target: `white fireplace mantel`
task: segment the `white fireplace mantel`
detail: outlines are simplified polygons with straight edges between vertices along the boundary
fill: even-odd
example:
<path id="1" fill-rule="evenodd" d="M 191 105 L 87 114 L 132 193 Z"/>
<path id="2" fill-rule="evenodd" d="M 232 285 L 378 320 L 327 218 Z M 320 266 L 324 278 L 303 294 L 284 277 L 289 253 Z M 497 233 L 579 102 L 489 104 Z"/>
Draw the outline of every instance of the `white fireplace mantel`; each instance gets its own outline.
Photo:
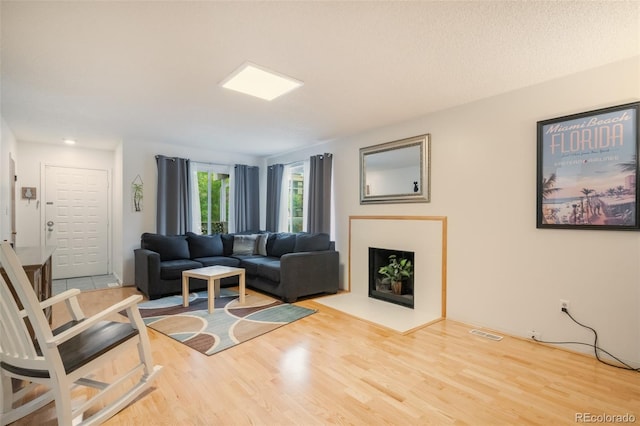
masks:
<path id="1" fill-rule="evenodd" d="M 407 333 L 438 321 L 446 317 L 446 278 L 447 218 L 443 216 L 349 216 L 349 241 L 348 284 L 347 292 L 316 300 L 320 303 L 362 319 L 403 333 Z M 378 300 L 368 297 L 368 251 L 369 247 L 381 247 L 398 250 L 415 252 L 414 283 L 414 305 L 413 309 Z"/>

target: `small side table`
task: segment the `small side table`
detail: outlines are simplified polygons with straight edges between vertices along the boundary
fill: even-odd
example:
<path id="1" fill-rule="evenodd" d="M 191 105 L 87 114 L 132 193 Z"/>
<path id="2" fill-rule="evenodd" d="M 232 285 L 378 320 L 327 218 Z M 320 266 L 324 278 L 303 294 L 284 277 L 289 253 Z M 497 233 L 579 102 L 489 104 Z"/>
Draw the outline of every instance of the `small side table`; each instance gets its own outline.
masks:
<path id="1" fill-rule="evenodd" d="M 184 308 L 189 306 L 189 277 L 207 280 L 208 304 L 208 312 L 213 314 L 214 308 L 214 299 L 220 298 L 220 279 L 228 277 L 235 276 L 239 276 L 239 304 L 245 304 L 245 269 L 225 266 L 210 266 L 201 268 L 183 271 L 182 274 L 182 284 L 183 304 Z"/>

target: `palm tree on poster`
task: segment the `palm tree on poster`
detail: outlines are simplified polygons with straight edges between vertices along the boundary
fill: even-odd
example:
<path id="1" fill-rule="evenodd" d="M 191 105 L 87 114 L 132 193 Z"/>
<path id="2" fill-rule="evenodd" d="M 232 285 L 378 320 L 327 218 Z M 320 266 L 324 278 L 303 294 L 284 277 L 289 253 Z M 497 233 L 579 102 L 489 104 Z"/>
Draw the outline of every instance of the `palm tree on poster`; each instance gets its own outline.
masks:
<path id="1" fill-rule="evenodd" d="M 587 206 L 586 211 L 587 215 L 586 219 L 586 223 L 590 223 L 590 218 L 589 216 L 591 212 L 590 205 L 590 200 L 589 195 L 594 192 L 596 191 L 592 189 L 583 188 L 581 191 L 585 196 L 586 198 L 586 202 Z"/>
<path id="2" fill-rule="evenodd" d="M 562 188 L 555 188 L 556 180 L 556 174 L 552 173 L 547 179 L 543 177 L 542 184 L 542 193 L 541 193 L 543 200 L 548 198 L 554 193 L 560 190 Z M 543 223 L 547 224 L 547 215 L 543 213 L 542 217 Z"/>
<path id="3" fill-rule="evenodd" d="M 555 187 L 557 177 L 555 173 L 553 173 L 547 178 L 543 178 L 542 185 L 542 198 L 547 199 L 551 195 L 562 188 Z"/>

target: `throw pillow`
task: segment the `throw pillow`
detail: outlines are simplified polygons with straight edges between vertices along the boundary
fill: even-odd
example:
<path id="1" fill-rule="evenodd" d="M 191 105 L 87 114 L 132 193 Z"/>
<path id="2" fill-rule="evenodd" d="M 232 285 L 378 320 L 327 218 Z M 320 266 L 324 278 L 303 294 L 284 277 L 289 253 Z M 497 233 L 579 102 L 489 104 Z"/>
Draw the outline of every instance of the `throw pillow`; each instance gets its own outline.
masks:
<path id="1" fill-rule="evenodd" d="M 296 235 L 296 240 L 294 250 L 294 252 L 300 252 L 319 251 L 328 250 L 330 246 L 330 236 L 325 233 L 316 233 L 312 234 L 304 233 L 300 233 Z"/>
<path id="2" fill-rule="evenodd" d="M 233 255 L 251 255 L 255 254 L 256 243 L 257 235 L 234 235 L 233 250 Z"/>
<path id="3" fill-rule="evenodd" d="M 263 256 L 267 256 L 267 242 L 269 237 L 269 233 L 263 233 L 257 235 L 256 248 L 256 253 Z"/>
<path id="4" fill-rule="evenodd" d="M 223 256 L 223 243 L 220 234 L 206 235 L 199 235 L 191 232 L 187 232 L 187 239 L 192 259 L 217 256 Z"/>

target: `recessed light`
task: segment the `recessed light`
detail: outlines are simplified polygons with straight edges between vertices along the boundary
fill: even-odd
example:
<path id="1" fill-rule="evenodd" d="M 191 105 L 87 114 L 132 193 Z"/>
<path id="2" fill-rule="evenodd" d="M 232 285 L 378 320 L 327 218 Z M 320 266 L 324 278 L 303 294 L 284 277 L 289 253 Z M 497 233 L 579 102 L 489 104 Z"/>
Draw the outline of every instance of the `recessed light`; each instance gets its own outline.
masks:
<path id="1" fill-rule="evenodd" d="M 270 101 L 303 85 L 303 82 L 274 71 L 265 68 L 249 62 L 246 62 L 228 77 L 220 83 L 222 87 Z"/>
<path id="2" fill-rule="evenodd" d="M 76 141 L 71 139 L 64 139 L 63 142 L 68 145 L 75 145 L 76 143 Z"/>

